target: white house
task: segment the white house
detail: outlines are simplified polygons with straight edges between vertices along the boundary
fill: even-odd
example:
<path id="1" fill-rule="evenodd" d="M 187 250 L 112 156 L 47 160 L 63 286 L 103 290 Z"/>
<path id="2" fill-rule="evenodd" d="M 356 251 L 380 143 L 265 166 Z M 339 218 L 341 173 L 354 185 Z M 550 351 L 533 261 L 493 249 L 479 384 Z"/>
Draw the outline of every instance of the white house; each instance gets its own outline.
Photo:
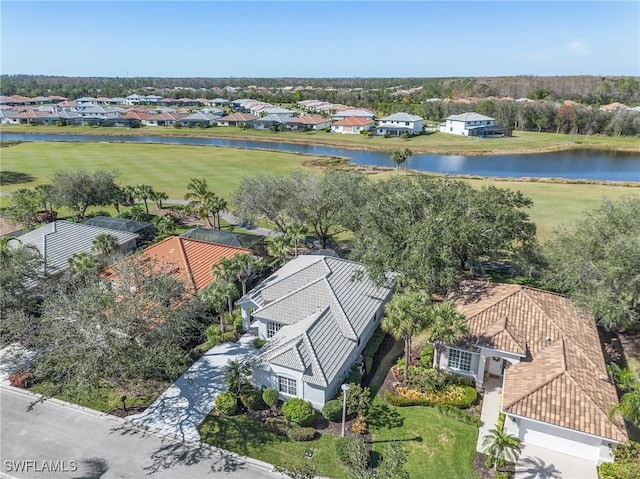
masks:
<path id="1" fill-rule="evenodd" d="M 369 131 L 374 125 L 374 120 L 360 117 L 348 117 L 331 124 L 331 133 L 350 134 L 359 134 L 362 130 Z"/>
<path id="2" fill-rule="evenodd" d="M 619 416 L 610 421 L 606 414 L 618 403 L 616 390 L 608 376 L 597 330 L 593 318 L 578 311 L 566 297 L 548 292 L 516 285 L 467 282 L 455 302 L 460 312 L 464 314 L 469 327 L 469 335 L 457 345 L 446 347 L 440 356 L 440 367 L 471 377 L 481 386 L 487 376 L 503 378 L 502 412 L 506 415 L 505 430 L 517 436 L 525 444 L 530 444 L 591 460 L 596 464 L 612 461 L 611 450 L 614 445 L 628 440 L 624 423 Z"/>
<path id="3" fill-rule="evenodd" d="M 374 120 L 374 113 L 368 110 L 362 109 L 350 109 L 346 110 L 336 111 L 332 116 L 332 120 L 340 120 L 345 119 L 351 117 L 355 117 L 362 118 L 370 120 Z"/>
<path id="4" fill-rule="evenodd" d="M 495 125 L 495 119 L 490 117 L 473 112 L 469 112 L 461 114 L 448 116 L 444 124 L 440 124 L 440 131 L 442 132 L 466 136 L 486 136 L 509 135 L 509 129 Z"/>
<path id="5" fill-rule="evenodd" d="M 376 135 L 383 136 L 387 135 L 395 137 L 400 136 L 403 134 L 412 135 L 423 133 L 423 118 L 419 116 L 401 112 L 379 119 L 379 123 L 376 129 Z"/>
<path id="6" fill-rule="evenodd" d="M 307 400 L 317 409 L 336 396 L 342 383 L 364 348 L 383 316 L 383 307 L 392 294 L 391 284 L 379 286 L 370 280 L 361 264 L 339 258 L 319 255 L 302 255 L 289 262 L 238 301 L 242 309 L 243 325 L 248 330 L 251 319 L 259 337 L 268 341 L 256 358 L 253 371 L 253 380 L 256 386 L 277 389 L 282 400 L 295 397 Z"/>

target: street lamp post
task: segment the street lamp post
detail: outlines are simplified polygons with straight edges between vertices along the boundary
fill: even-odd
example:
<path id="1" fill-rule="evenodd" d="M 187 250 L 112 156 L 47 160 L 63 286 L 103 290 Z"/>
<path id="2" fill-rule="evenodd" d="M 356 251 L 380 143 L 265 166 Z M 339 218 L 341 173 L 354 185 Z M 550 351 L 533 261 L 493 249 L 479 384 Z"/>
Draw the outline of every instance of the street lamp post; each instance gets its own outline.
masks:
<path id="1" fill-rule="evenodd" d="M 346 436 L 345 435 L 346 410 L 347 397 L 347 393 L 349 389 L 349 385 L 347 384 L 342 384 L 341 388 L 343 392 L 343 404 L 342 425 L 342 437 Z"/>

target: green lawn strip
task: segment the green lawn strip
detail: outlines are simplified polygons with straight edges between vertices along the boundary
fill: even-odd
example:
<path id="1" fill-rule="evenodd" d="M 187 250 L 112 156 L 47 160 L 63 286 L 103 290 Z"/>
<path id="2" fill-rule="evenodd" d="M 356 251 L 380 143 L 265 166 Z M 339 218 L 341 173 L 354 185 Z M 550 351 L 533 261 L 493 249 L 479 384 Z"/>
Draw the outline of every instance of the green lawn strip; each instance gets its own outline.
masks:
<path id="1" fill-rule="evenodd" d="M 635 137 L 618 137 L 575 135 L 514 131 L 512 137 L 492 139 L 473 138 L 443 133 L 426 134 L 407 139 L 397 138 L 369 137 L 362 135 L 336 134 L 323 131 L 297 132 L 272 132 L 268 130 L 246 130 L 234 127 L 217 127 L 202 129 L 195 128 L 145 127 L 133 129 L 116 128 L 30 126 L 22 125 L 2 125 L 1 133 L 33 133 L 81 135 L 130 136 L 164 136 L 249 139 L 312 144 L 321 144 L 340 147 L 388 151 L 408 147 L 417 153 L 464 154 L 512 153 L 519 152 L 552 151 L 583 148 L 614 149 L 633 151 L 640 151 Z"/>
<path id="2" fill-rule="evenodd" d="M 409 451 L 406 467 L 411 478 L 445 477 L 449 479 L 459 478 L 464 479 L 476 477 L 473 466 L 478 429 L 443 416 L 431 407 L 408 407 L 400 408 L 383 405 L 380 398 L 376 398 L 373 408 L 382 408 L 387 419 L 380 422 L 394 426 L 389 428 L 372 426 L 373 440 L 373 450 L 380 454 L 384 454 L 384 447 L 393 441 L 400 441 Z"/>
<path id="3" fill-rule="evenodd" d="M 203 421 L 199 429 L 203 442 L 243 455 L 276 465 L 298 465 L 310 460 L 304 456 L 307 449 L 313 449 L 313 461 L 317 466 L 317 474 L 337 479 L 345 479 L 349 477 L 344 467 L 338 463 L 335 452 L 335 436 L 324 434 L 312 441 L 304 442 L 293 442 L 268 430 L 264 424 L 246 415 L 240 415 L 232 417 L 222 417 L 211 414 Z"/>
<path id="4" fill-rule="evenodd" d="M 72 170 L 76 169 L 117 171 L 119 184 L 148 184 L 158 191 L 164 191 L 173 199 L 183 198 L 191 177 L 206 177 L 211 189 L 227 199 L 239 187 L 242 177 L 260 173 L 281 174 L 305 168 L 301 164 L 310 157 L 287 153 L 241 149 L 177 145 L 98 143 L 53 143 L 26 143 L 2 149 L 2 170 L 20 172 L 32 175 L 37 179 L 30 183 L 3 185 L 2 192 L 10 192 L 22 187 L 30 187 L 49 182 L 51 174 L 58 170 Z"/>
<path id="5" fill-rule="evenodd" d="M 43 381 L 32 386 L 29 391 L 65 401 L 102 412 L 107 412 L 122 407 L 122 393 L 108 386 L 104 386 L 97 389 L 90 396 L 86 395 L 79 395 L 62 393 L 58 393 L 55 386 L 51 382 Z M 136 396 L 128 396 L 126 403 L 127 407 L 142 406 L 148 406 L 168 387 L 169 382 L 158 387 L 156 393 L 147 394 Z"/>

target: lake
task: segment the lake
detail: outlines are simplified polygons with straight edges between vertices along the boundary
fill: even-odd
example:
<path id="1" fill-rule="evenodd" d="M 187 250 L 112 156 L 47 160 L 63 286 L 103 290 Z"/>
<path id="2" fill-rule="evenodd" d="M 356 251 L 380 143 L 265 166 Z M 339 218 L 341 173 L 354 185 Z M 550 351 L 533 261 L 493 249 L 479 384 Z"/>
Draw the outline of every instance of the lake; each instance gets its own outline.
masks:
<path id="1" fill-rule="evenodd" d="M 443 174 L 512 178 L 535 177 L 640 182 L 640 154 L 636 153 L 596 150 L 569 150 L 560 152 L 546 153 L 469 156 L 458 156 L 423 154 L 417 154 L 410 158 L 408 168 L 416 170 Z M 318 156 L 329 156 L 348 157 L 353 164 L 393 167 L 389 153 L 316 145 L 311 145 L 236 139 L 141 136 L 64 135 L 42 134 L 26 134 L 2 133 L 1 139 L 11 141 L 108 142 L 176 144 L 275 150 Z M 501 141 L 498 139 L 488 139 L 483 141 Z"/>

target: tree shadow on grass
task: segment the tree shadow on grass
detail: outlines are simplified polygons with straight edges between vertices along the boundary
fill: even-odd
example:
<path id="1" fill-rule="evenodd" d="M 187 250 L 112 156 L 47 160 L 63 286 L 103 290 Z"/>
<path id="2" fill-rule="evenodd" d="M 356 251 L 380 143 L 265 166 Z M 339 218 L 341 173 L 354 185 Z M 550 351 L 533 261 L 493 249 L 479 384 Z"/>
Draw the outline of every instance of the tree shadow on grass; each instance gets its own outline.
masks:
<path id="1" fill-rule="evenodd" d="M 261 422 L 247 416 L 223 417 L 210 414 L 201 425 L 200 429 L 202 441 L 217 447 L 237 453 L 250 456 L 253 449 L 258 449 L 269 443 L 277 443 L 283 441 L 285 438 L 270 430 Z"/>
<path id="2" fill-rule="evenodd" d="M 394 409 L 385 404 L 375 404 L 370 407 L 367 417 L 368 425 L 376 429 L 390 429 L 403 427 L 404 423 L 404 418 Z"/>
<path id="3" fill-rule="evenodd" d="M 29 183 L 35 181 L 35 176 L 27 173 L 12 171 L 0 171 L 0 186 L 12 185 L 16 184 Z"/>

